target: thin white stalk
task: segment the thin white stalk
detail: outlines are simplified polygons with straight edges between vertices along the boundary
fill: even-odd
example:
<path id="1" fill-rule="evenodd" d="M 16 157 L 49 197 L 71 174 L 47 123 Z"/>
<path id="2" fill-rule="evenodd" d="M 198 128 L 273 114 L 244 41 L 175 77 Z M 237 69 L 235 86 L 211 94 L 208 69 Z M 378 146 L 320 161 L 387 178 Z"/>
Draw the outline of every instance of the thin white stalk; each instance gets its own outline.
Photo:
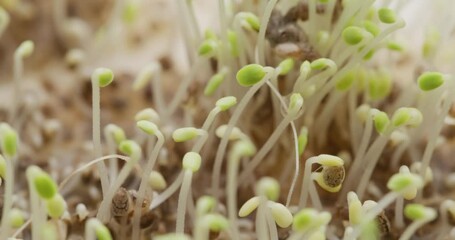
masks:
<path id="1" fill-rule="evenodd" d="M 257 239 L 265 240 L 269 240 L 269 233 L 267 225 L 266 215 L 266 197 L 262 196 L 261 197 L 260 203 L 257 209 L 255 224 L 256 224 L 256 231 Z"/>
<path id="2" fill-rule="evenodd" d="M 301 191 L 299 203 L 299 209 L 307 206 L 307 200 L 309 192 L 310 191 L 312 191 L 312 189 L 310 189 L 311 179 L 311 172 L 313 163 L 315 163 L 315 157 L 313 157 L 308 159 L 307 159 L 305 163 L 305 167 L 303 180 L 301 188 Z"/>
<path id="3" fill-rule="evenodd" d="M 446 98 L 443 104 L 439 117 L 436 122 L 432 128 L 433 131 L 430 134 L 427 145 L 425 149 L 424 154 L 421 161 L 421 166 L 420 173 L 422 178 L 425 179 L 426 169 L 429 167 L 432 155 L 436 147 L 437 139 L 444 124 L 444 120 L 450 109 L 455 99 L 453 92 L 455 91 L 455 83 L 450 82 L 448 88 L 446 92 Z M 422 191 L 418 191 L 418 199 L 421 199 L 422 195 Z M 448 81 L 452 81 L 455 79 L 447 79 Z"/>
<path id="4" fill-rule="evenodd" d="M 184 170 L 183 182 L 181 186 L 179 196 L 177 210 L 176 231 L 176 233 L 184 233 L 185 222 L 185 218 L 187 203 L 191 187 L 192 178 L 193 172 L 190 170 Z"/>
<path id="5" fill-rule="evenodd" d="M 147 188 L 147 180 L 156 162 L 160 151 L 165 141 L 164 136 L 160 132 L 156 132 L 156 136 L 158 139 L 158 141 L 151 153 L 147 162 L 145 169 L 142 174 L 140 185 L 138 190 L 136 203 L 134 209 L 133 219 L 132 224 L 132 239 L 139 239 L 140 231 L 140 219 L 141 215 L 142 203 L 145 197 Z"/>
<path id="6" fill-rule="evenodd" d="M 262 81 L 256 84 L 250 88 L 241 100 L 235 110 L 227 125 L 228 126 L 222 138 L 218 148 L 214 162 L 214 165 L 212 173 L 212 193 L 216 200 L 218 198 L 219 193 L 218 191 L 222 166 L 224 153 L 225 154 L 230 135 L 234 127 L 237 123 L 243 111 L 254 95 L 263 85 L 270 78 L 274 71 L 269 71 L 266 75 Z"/>
<path id="7" fill-rule="evenodd" d="M 357 178 L 360 173 L 361 168 L 365 163 L 365 162 L 369 160 L 364 158 L 367 148 L 369 144 L 372 133 L 373 127 L 373 123 L 372 116 L 368 115 L 366 122 L 366 125 L 363 132 L 358 151 L 352 164 L 351 165 L 348 175 L 341 192 L 339 199 L 340 203 L 345 200 L 345 197 L 348 191 L 352 190 L 356 185 L 354 185 L 358 182 L 354 180 Z"/>
<path id="8" fill-rule="evenodd" d="M 313 181 L 311 180 L 309 184 L 310 191 L 309 189 L 310 197 L 312 202 L 312 206 L 318 210 L 322 210 L 323 208 L 322 204 L 320 199 L 316 188 Z"/>
<path id="9" fill-rule="evenodd" d="M 258 38 L 257 39 L 257 43 L 255 51 L 255 62 L 261 65 L 265 65 L 265 36 L 269 20 L 273 10 L 278 0 L 272 0 L 268 1 L 265 9 L 261 18 L 261 20 Z"/>
<path id="10" fill-rule="evenodd" d="M 92 132 L 94 151 L 95 157 L 102 157 L 102 152 L 100 126 L 100 90 L 98 80 L 94 79 L 95 75 L 92 79 Z M 105 196 L 109 188 L 109 184 L 108 173 L 105 163 L 101 161 L 97 163 L 97 168 L 101 182 L 103 196 Z"/>
<path id="11" fill-rule="evenodd" d="M 276 224 L 272 216 L 270 209 L 267 207 L 265 207 L 265 214 L 268 227 L 269 231 L 269 235 L 271 240 L 275 240 L 279 239 L 278 237 L 278 233 L 277 229 Z"/>
<path id="12" fill-rule="evenodd" d="M 241 158 L 239 154 L 233 153 L 230 157 L 228 161 L 227 177 L 227 181 L 226 192 L 227 200 L 228 216 L 234 239 L 240 239 L 240 234 L 238 230 L 237 215 L 238 210 L 237 205 L 237 191 L 238 177 L 237 179 L 238 170 Z"/>
<path id="13" fill-rule="evenodd" d="M 333 119 L 334 116 L 336 112 L 335 110 L 343 97 L 345 96 L 345 92 L 334 91 L 330 96 L 321 113 L 321 114 L 316 118 L 321 120 L 316 122 L 315 128 L 319 130 L 318 136 L 317 141 L 318 139 L 318 145 L 322 147 L 322 144 L 326 142 L 328 128 Z"/>
<path id="14" fill-rule="evenodd" d="M 402 197 L 398 197 L 395 204 L 395 219 L 394 223 L 396 228 L 401 229 L 405 226 L 403 215 L 404 203 L 404 198 Z"/>
<path id="15" fill-rule="evenodd" d="M 381 154 L 382 153 L 393 130 L 390 126 L 383 135 L 379 136 L 365 155 L 366 162 L 364 164 L 365 168 L 359 182 L 356 192 L 361 199 L 365 192 L 371 177 L 379 159 Z"/>
<path id="16" fill-rule="evenodd" d="M 246 178 L 250 177 L 250 176 L 254 170 L 261 162 L 264 158 L 275 145 L 278 139 L 282 134 L 293 118 L 289 116 L 286 116 L 279 124 L 275 129 L 272 134 L 261 148 L 249 163 L 247 166 L 240 175 L 239 178 L 239 182 L 241 183 L 245 183 Z"/>
<path id="17" fill-rule="evenodd" d="M 291 126 L 294 139 L 295 159 L 294 163 L 295 165 L 295 169 L 291 184 L 287 198 L 286 203 L 286 207 L 288 208 L 292 199 L 292 196 L 296 186 L 300 170 L 299 153 L 299 148 L 297 131 L 295 126 L 294 122 L 291 122 Z"/>

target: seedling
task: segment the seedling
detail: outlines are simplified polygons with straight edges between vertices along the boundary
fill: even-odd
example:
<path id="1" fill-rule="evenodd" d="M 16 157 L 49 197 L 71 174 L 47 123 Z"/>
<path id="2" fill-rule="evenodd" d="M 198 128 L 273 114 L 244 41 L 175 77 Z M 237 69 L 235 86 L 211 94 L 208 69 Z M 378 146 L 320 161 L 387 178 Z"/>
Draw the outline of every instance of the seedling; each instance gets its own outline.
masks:
<path id="1" fill-rule="evenodd" d="M 114 124 L 109 124 L 105 126 L 104 131 L 104 136 L 106 140 L 109 153 L 110 154 L 115 154 L 115 150 L 122 141 L 126 140 L 126 137 L 124 132 L 123 129 L 118 126 Z M 112 158 L 110 161 L 109 168 L 109 173 L 110 179 L 114 179 L 117 177 L 118 171 L 118 162 L 116 158 Z"/>
<path id="2" fill-rule="evenodd" d="M 332 192 L 337 192 L 341 187 L 341 185 L 344 179 L 344 161 L 340 158 L 336 156 L 323 154 L 318 156 L 312 157 L 306 160 L 304 176 L 302 184 L 302 188 L 299 205 L 301 207 L 306 207 L 308 195 L 309 193 L 311 197 L 314 207 L 318 209 L 322 209 L 322 205 L 319 198 L 318 194 L 314 186 L 310 180 L 312 178 L 322 187 L 327 191 Z M 319 163 L 322 167 L 322 173 L 311 173 L 311 168 L 314 163 Z"/>
<path id="3" fill-rule="evenodd" d="M 134 208 L 133 223 L 133 239 L 139 238 L 140 216 L 142 205 L 142 203 L 146 193 L 147 181 L 147 176 L 151 176 L 150 175 L 157 160 L 160 151 L 165 141 L 164 136 L 155 124 L 151 122 L 145 120 L 137 121 L 137 127 L 138 127 L 147 134 L 151 136 L 157 136 L 158 141 L 153 149 L 149 155 L 149 159 L 148 160 L 145 168 L 142 174 L 141 181 L 137 195 L 136 204 Z"/>
<path id="4" fill-rule="evenodd" d="M 309 239 L 321 239 L 314 237 L 319 236 L 322 234 L 321 238 L 325 238 L 325 232 L 326 226 L 330 221 L 332 217 L 329 212 L 319 212 L 311 208 L 304 208 L 297 213 L 294 217 L 292 228 L 294 232 L 289 239 L 291 240 L 304 239 L 308 238 Z"/>
<path id="5" fill-rule="evenodd" d="M 227 178 L 226 194 L 227 198 L 227 204 L 229 220 L 230 224 L 233 228 L 233 238 L 239 239 L 240 237 L 238 230 L 237 219 L 237 186 L 238 182 L 237 175 L 240 162 L 243 157 L 249 157 L 253 156 L 256 152 L 256 148 L 250 141 L 246 140 L 240 140 L 235 143 L 230 152 L 228 161 Z"/>
<path id="6" fill-rule="evenodd" d="M 0 227 L 0 238 L 6 238 L 10 228 L 7 219 L 10 213 L 9 212 L 12 207 L 13 202 L 14 182 L 15 163 L 17 154 L 18 140 L 17 134 L 14 129 L 10 128 L 12 127 L 6 123 L 0 123 L 0 144 L 3 156 L 0 155 L 0 174 L 3 179 L 5 183 L 4 192 L 1 226 Z"/>
<path id="7" fill-rule="evenodd" d="M 95 157 L 99 157 L 103 156 L 102 151 L 100 129 L 100 87 L 105 87 L 109 85 L 113 80 L 114 76 L 113 72 L 109 69 L 105 68 L 98 68 L 93 72 L 91 77 L 92 91 L 92 132 L 94 149 Z M 109 186 L 108 172 L 104 163 L 105 162 L 98 162 L 97 167 L 101 181 L 103 197 L 107 194 L 107 190 Z"/>
<path id="8" fill-rule="evenodd" d="M 408 204 L 405 208 L 404 212 L 406 216 L 407 217 L 413 221 L 403 233 L 399 239 L 400 240 L 406 240 L 411 239 L 416 230 L 425 224 L 433 220 L 437 217 L 437 215 L 436 211 L 432 208 L 426 207 L 420 204 Z"/>
<path id="9" fill-rule="evenodd" d="M 97 219 L 96 218 L 92 218 L 88 220 L 87 221 L 85 227 L 85 239 L 88 240 L 97 240 L 95 239 L 104 240 L 112 240 L 112 237 L 108 228 L 104 225 Z"/>
<path id="10" fill-rule="evenodd" d="M 194 152 L 187 152 L 183 158 L 183 162 L 182 164 L 184 171 L 183 181 L 180 189 L 178 205 L 177 210 L 177 214 L 176 233 L 184 233 L 185 216 L 188 197 L 193 197 L 189 195 L 191 187 L 192 175 L 199 170 L 201 163 L 201 157 L 198 153 Z"/>
<path id="11" fill-rule="evenodd" d="M 256 188 L 256 196 L 250 199 L 242 205 L 238 213 L 240 217 L 245 217 L 251 214 L 254 210 L 258 209 L 256 219 L 256 230 L 258 239 L 268 239 L 269 236 L 272 239 L 277 239 L 278 237 L 275 223 L 282 228 L 287 228 L 292 224 L 293 218 L 292 214 L 284 205 L 275 202 L 278 198 L 280 189 L 278 182 L 274 179 L 269 177 L 265 177 L 258 181 Z"/>

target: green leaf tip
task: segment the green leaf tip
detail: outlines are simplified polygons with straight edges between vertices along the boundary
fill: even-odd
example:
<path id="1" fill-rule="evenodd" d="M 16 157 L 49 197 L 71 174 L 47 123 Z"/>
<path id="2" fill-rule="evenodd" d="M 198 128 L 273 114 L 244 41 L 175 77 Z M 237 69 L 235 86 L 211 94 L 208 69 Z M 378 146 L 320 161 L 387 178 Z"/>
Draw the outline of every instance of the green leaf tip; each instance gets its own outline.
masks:
<path id="1" fill-rule="evenodd" d="M 32 179 L 31 180 L 33 184 L 33 186 L 40 197 L 47 200 L 51 199 L 57 194 L 58 190 L 58 188 L 55 182 L 51 177 L 50 175 L 40 169 L 39 167 L 35 166 L 30 166 L 27 170 L 27 176 Z"/>
<path id="2" fill-rule="evenodd" d="M 92 77 L 92 81 L 97 81 L 98 85 L 101 87 L 105 87 L 107 86 L 113 81 L 114 77 L 113 71 L 107 68 L 98 68 L 93 72 Z"/>
<path id="3" fill-rule="evenodd" d="M 259 82 L 265 77 L 266 73 L 266 72 L 262 66 L 258 64 L 250 64 L 248 65 L 243 67 L 237 72 L 236 77 L 237 81 L 241 86 L 248 87 L 253 85 Z"/>
<path id="4" fill-rule="evenodd" d="M 430 91 L 435 89 L 441 86 L 444 82 L 444 77 L 441 73 L 437 72 L 426 72 L 419 76 L 418 80 L 418 84 L 421 90 L 426 91 Z"/>
<path id="5" fill-rule="evenodd" d="M 391 24 L 396 22 L 396 16 L 393 10 L 392 10 L 388 8 L 381 8 L 380 10 L 379 8 L 378 14 L 380 21 L 387 24 Z"/>
<path id="6" fill-rule="evenodd" d="M 7 157 L 11 158 L 17 155 L 18 136 L 16 132 L 9 124 L 5 123 L 1 123 L 0 126 L 0 135 L 1 147 L 3 154 Z"/>
<path id="7" fill-rule="evenodd" d="M 363 33 L 363 29 L 362 29 L 359 27 L 354 26 L 350 26 L 346 28 L 345 28 L 342 33 L 342 36 L 345 42 L 349 45 L 356 45 L 362 41 L 364 37 Z"/>
<path id="8" fill-rule="evenodd" d="M 145 120 L 141 120 L 136 123 L 137 127 L 146 133 L 150 135 L 154 135 L 159 131 L 157 125 L 150 121 Z"/>

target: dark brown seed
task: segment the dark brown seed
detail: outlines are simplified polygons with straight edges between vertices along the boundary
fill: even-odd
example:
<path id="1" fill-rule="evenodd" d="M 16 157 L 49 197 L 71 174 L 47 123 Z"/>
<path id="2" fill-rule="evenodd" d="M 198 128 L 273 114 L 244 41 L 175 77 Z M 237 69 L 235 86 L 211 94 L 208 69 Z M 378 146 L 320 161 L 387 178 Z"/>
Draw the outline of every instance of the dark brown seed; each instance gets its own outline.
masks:
<path id="1" fill-rule="evenodd" d="M 123 188 L 118 189 L 112 200 L 111 212 L 113 216 L 117 217 L 120 216 L 125 216 L 130 212 L 131 200 L 131 199 L 128 192 L 125 188 L 121 187 Z"/>
<path id="2" fill-rule="evenodd" d="M 340 185 L 343 181 L 345 176 L 345 171 L 344 167 L 340 166 L 336 166 L 332 167 L 324 167 L 323 172 L 322 170 L 324 182 L 329 186 L 332 187 L 336 187 Z"/>

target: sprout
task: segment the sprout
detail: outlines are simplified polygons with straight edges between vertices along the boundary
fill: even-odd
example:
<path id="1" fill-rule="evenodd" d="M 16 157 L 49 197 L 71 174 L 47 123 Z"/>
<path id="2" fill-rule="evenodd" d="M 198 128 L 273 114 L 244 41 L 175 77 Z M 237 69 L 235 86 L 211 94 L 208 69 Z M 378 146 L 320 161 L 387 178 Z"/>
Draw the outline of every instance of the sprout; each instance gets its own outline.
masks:
<path id="1" fill-rule="evenodd" d="M 107 143 L 109 154 L 113 154 L 117 153 L 115 152 L 116 146 L 118 146 L 122 141 L 126 140 L 126 136 L 125 133 L 122 128 L 114 124 L 109 124 L 105 126 L 104 131 L 104 135 Z M 117 177 L 118 171 L 118 165 L 117 158 L 113 158 L 110 160 L 109 169 L 109 175 L 111 179 L 115 179 Z"/>
<path id="2" fill-rule="evenodd" d="M 227 96 L 229 97 L 220 98 L 216 103 L 216 107 L 217 107 L 222 111 L 226 111 L 232 107 L 233 106 L 237 104 L 237 100 L 236 98 L 232 96 Z"/>
<path id="3" fill-rule="evenodd" d="M 124 165 L 115 181 L 112 183 L 103 200 L 100 205 L 97 216 L 98 219 L 103 222 L 107 222 L 110 218 L 110 208 L 114 195 L 128 176 L 132 169 L 135 164 L 139 161 L 142 156 L 142 151 L 139 145 L 135 142 L 131 140 L 125 140 L 120 143 L 119 148 L 120 151 L 126 154 L 130 157 L 130 160 Z"/>
<path id="4" fill-rule="evenodd" d="M 47 210 L 49 216 L 56 219 L 61 217 L 66 210 L 67 208 L 66 202 L 60 194 L 55 194 L 52 198 L 47 200 L 46 202 L 46 206 Z"/>
<path id="5" fill-rule="evenodd" d="M 14 158 L 17 154 L 18 137 L 16 132 L 11 126 L 6 123 L 0 123 L 0 133 L 1 149 L 3 153 L 4 156 L 8 158 Z"/>
<path id="6" fill-rule="evenodd" d="M 24 223 L 24 213 L 20 210 L 16 208 L 12 208 L 9 214 L 9 218 L 10 226 L 13 228 L 17 228 L 21 227 Z"/>
<path id="7" fill-rule="evenodd" d="M 149 175 L 148 182 L 149 186 L 154 190 L 162 191 L 163 190 L 167 187 L 167 185 L 166 181 L 163 176 L 159 172 L 155 171 L 151 171 Z"/>
<path id="8" fill-rule="evenodd" d="M 97 240 L 95 239 L 102 240 L 112 240 L 112 237 L 108 228 L 104 225 L 97 219 L 93 218 L 92 218 L 88 220 L 87 221 L 85 225 L 85 239 L 88 240 Z"/>
<path id="9" fill-rule="evenodd" d="M 396 17 L 394 11 L 390 9 L 386 8 L 382 8 L 378 10 L 378 14 L 380 21 L 387 24 L 391 24 L 396 22 Z"/>
<path id="10" fill-rule="evenodd" d="M 53 179 L 46 173 L 39 168 L 35 166 L 30 166 L 27 170 L 27 177 L 28 177 L 32 180 L 34 189 L 35 189 L 39 196 L 44 199 L 49 200 L 53 198 L 57 193 L 57 186 Z"/>
<path id="11" fill-rule="evenodd" d="M 251 64 L 241 68 L 237 73 L 236 77 L 237 81 L 241 86 L 248 87 L 253 85 L 256 84 L 262 80 L 263 80 L 266 75 L 266 72 L 262 66 L 257 64 Z"/>
<path id="12" fill-rule="evenodd" d="M 341 187 L 341 185 L 344 179 L 344 161 L 340 158 L 336 156 L 324 154 L 309 158 L 305 164 L 305 171 L 302 186 L 303 190 L 301 192 L 299 204 L 300 207 L 305 207 L 309 193 L 311 196 L 314 207 L 321 209 L 322 205 L 317 194 L 316 190 L 310 180 L 310 177 L 315 180 L 316 180 L 318 184 L 326 190 L 330 192 L 337 192 Z M 311 173 L 312 164 L 315 163 L 322 165 L 322 172 L 314 174 Z"/>
<path id="13" fill-rule="evenodd" d="M 205 134 L 205 131 L 192 127 L 184 127 L 186 128 L 181 128 L 177 129 L 173 132 L 172 137 L 175 142 L 183 142 L 191 140 L 198 136 Z"/>
<path id="14" fill-rule="evenodd" d="M 287 207 L 270 199 L 269 197 L 276 198 L 279 196 L 279 186 L 277 181 L 272 178 L 265 177 L 260 180 L 256 187 L 256 193 L 258 196 L 253 197 L 243 204 L 239 211 L 239 217 L 245 217 L 252 213 L 254 210 L 258 209 L 256 219 L 256 231 L 258 235 L 258 239 L 264 239 L 261 237 L 267 236 L 269 232 L 271 239 L 277 239 L 278 237 L 277 230 L 274 223 L 275 223 L 282 228 L 287 228 L 292 224 L 293 216 Z"/>
<path id="15" fill-rule="evenodd" d="M 182 164 L 184 171 L 183 181 L 180 190 L 178 204 L 177 208 L 177 212 L 176 233 L 184 233 L 185 219 L 186 207 L 188 203 L 188 197 L 192 197 L 189 194 L 191 187 L 192 177 L 193 173 L 198 171 L 201 165 L 201 157 L 198 153 L 194 152 L 189 152 L 184 155 Z"/>
<path id="16" fill-rule="evenodd" d="M 211 77 L 207 83 L 207 84 L 204 90 L 204 95 L 208 96 L 212 96 L 219 87 L 224 81 L 228 72 L 226 68 L 224 68 L 219 72 Z"/>
<path id="17" fill-rule="evenodd" d="M 196 206 L 196 210 L 197 216 L 202 216 L 210 212 L 215 208 L 216 202 L 214 198 L 210 196 L 204 195 L 197 200 Z"/>
<path id="18" fill-rule="evenodd" d="M 38 167 L 32 165 L 27 168 L 26 173 L 27 180 L 29 185 L 30 193 L 30 200 L 32 224 L 32 238 L 37 240 L 40 233 L 42 224 L 46 221 L 46 217 L 45 213 L 42 213 L 41 208 L 42 206 L 41 199 L 48 200 L 52 199 L 53 197 L 57 195 L 57 186 L 51 177 L 46 173 Z"/>
<path id="19" fill-rule="evenodd" d="M 190 240 L 192 239 L 188 236 L 182 233 L 170 233 L 168 234 L 162 235 L 154 237 L 154 239 L 159 240 Z"/>
<path id="20" fill-rule="evenodd" d="M 278 64 L 277 69 L 279 69 L 279 75 L 285 75 L 287 74 L 293 69 L 294 65 L 294 60 L 292 58 L 288 58 L 279 63 L 279 66 Z"/>
<path id="21" fill-rule="evenodd" d="M 213 56 L 216 55 L 219 48 L 219 42 L 215 39 L 207 39 L 203 41 L 199 47 L 198 52 L 199 55 L 201 56 L 208 57 L 208 58 Z"/>
<path id="22" fill-rule="evenodd" d="M 235 143 L 230 152 L 228 161 L 227 176 L 226 194 L 227 198 L 227 204 L 229 221 L 231 226 L 234 226 L 233 238 L 241 238 L 237 229 L 237 190 L 238 180 L 237 175 L 240 162 L 243 157 L 249 157 L 253 156 L 256 152 L 256 148 L 253 143 L 248 140 L 240 140 Z M 278 193 L 277 193 L 275 197 L 278 198 Z M 279 185 L 278 190 L 279 192 Z"/>
<path id="23" fill-rule="evenodd" d="M 241 25 L 246 28 L 249 29 L 253 30 L 257 32 L 259 31 L 260 27 L 260 22 L 257 16 L 250 12 L 238 12 L 235 18 L 240 20 L 241 21 Z"/>
<path id="24" fill-rule="evenodd" d="M 419 79 L 418 77 L 417 81 L 421 90 L 424 91 L 430 91 L 435 89 L 441 86 L 444 82 L 444 78 L 442 74 L 438 72 L 426 72 L 419 76 Z"/>
<path id="25" fill-rule="evenodd" d="M 350 27 L 345 28 L 342 33 L 343 40 L 344 40 L 346 44 L 351 45 L 356 45 L 361 42 L 364 38 L 363 30 L 364 32 L 364 30 L 358 27 L 352 26 L 348 26 Z"/>
<path id="26" fill-rule="evenodd" d="M 146 108 L 136 113 L 134 120 L 137 122 L 142 121 L 140 120 L 145 120 L 158 124 L 160 123 L 160 117 L 156 111 L 154 109 L 150 108 Z"/>
<path id="27" fill-rule="evenodd" d="M 319 212 L 313 209 L 309 208 L 304 208 L 297 213 L 294 217 L 292 228 L 294 232 L 289 239 L 291 240 L 304 239 L 307 237 L 311 237 L 317 232 L 323 233 L 322 239 L 325 239 L 325 235 L 323 230 L 330 221 L 332 217 L 330 213 L 326 212 Z"/>
<path id="28" fill-rule="evenodd" d="M 114 76 L 113 72 L 109 69 L 105 68 L 97 68 L 92 74 L 91 78 L 92 90 L 92 135 L 95 157 L 102 157 L 102 151 L 100 131 L 100 87 L 105 87 L 110 84 L 113 80 Z M 103 196 L 106 194 L 109 184 L 108 173 L 104 162 L 98 162 L 97 165 L 101 181 Z"/>
<path id="29" fill-rule="evenodd" d="M 207 240 L 209 239 L 209 232 L 219 232 L 225 230 L 227 230 L 229 226 L 227 219 L 223 216 L 219 214 L 216 214 L 210 213 L 199 217 L 197 220 L 197 224 L 195 224 L 194 237 L 194 239 Z"/>
<path id="30" fill-rule="evenodd" d="M 299 138 L 298 136 L 299 151 L 299 155 L 302 155 L 306 148 L 308 140 L 308 129 L 306 127 L 302 127 L 300 131 Z"/>
<path id="31" fill-rule="evenodd" d="M 140 226 L 140 210 L 142 207 L 142 202 L 146 195 L 147 177 L 151 175 L 154 166 L 157 160 L 160 151 L 165 142 L 164 136 L 158 128 L 158 126 L 152 122 L 146 120 L 142 120 L 137 122 L 137 127 L 138 127 L 147 134 L 151 136 L 156 136 L 158 139 L 157 143 L 154 147 L 149 154 L 149 158 L 146 165 L 141 177 L 141 181 L 137 195 L 136 204 L 134 209 L 133 220 L 133 239 L 139 238 Z"/>
<path id="32" fill-rule="evenodd" d="M 420 204 L 408 204 L 405 208 L 404 212 L 406 216 L 407 217 L 413 221 L 403 233 L 400 238 L 400 240 L 406 240 L 411 239 L 411 238 L 418 228 L 419 228 L 425 224 L 436 219 L 437 215 L 436 211 L 432 208 L 426 207 Z"/>

